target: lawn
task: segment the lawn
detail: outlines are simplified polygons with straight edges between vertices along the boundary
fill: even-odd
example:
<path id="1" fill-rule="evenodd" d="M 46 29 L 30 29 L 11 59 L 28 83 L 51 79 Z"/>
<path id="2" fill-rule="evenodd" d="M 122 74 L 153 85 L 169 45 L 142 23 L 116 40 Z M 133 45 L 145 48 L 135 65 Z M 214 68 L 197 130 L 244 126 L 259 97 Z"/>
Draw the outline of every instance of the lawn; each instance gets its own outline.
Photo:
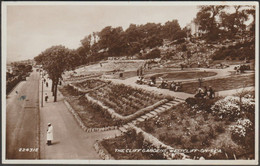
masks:
<path id="1" fill-rule="evenodd" d="M 222 78 L 211 80 L 203 81 L 202 84 L 203 88 L 205 86 L 209 87 L 210 86 L 212 87 L 214 91 L 218 92 L 219 91 L 235 89 L 252 86 L 256 85 L 255 84 L 255 75 L 253 74 L 249 76 L 245 76 L 241 75 L 242 76 L 234 75 L 226 78 Z M 199 85 L 198 81 L 197 83 L 191 82 L 193 83 L 183 83 L 183 92 L 189 93 L 191 94 L 195 94 L 195 93 L 199 86 Z"/>
<path id="2" fill-rule="evenodd" d="M 69 103 L 72 107 L 79 115 L 86 127 L 91 128 L 97 128 L 111 126 L 118 125 L 122 123 L 121 121 L 115 120 L 107 113 L 99 106 L 86 100 L 87 99 L 83 96 L 78 95 L 72 88 L 68 86 L 65 86 L 59 89 Z"/>
<path id="3" fill-rule="evenodd" d="M 207 159 L 228 159 L 234 159 L 234 153 L 237 158 L 244 159 L 253 158 L 254 154 L 254 150 L 252 148 L 246 148 L 242 145 L 233 140 L 238 138 L 232 137 L 232 133 L 229 129 L 229 127 L 236 124 L 236 119 L 231 119 L 234 117 L 225 118 L 221 118 L 212 113 L 209 108 L 219 99 L 215 99 L 213 100 L 205 100 L 200 103 L 205 106 L 199 108 L 195 105 L 191 106 L 185 103 L 179 104 L 175 108 L 164 113 L 148 121 L 142 122 L 137 126 L 156 137 L 161 141 L 170 146 L 177 149 L 188 149 L 186 150 L 197 149 L 199 150 L 204 149 L 216 149 L 221 150 L 222 153 L 218 153 L 214 155 L 209 154 L 211 153 L 193 152 L 189 152 L 186 154 L 191 156 L 191 158 L 201 156 Z M 253 136 L 247 140 L 252 142 Z"/>
<path id="4" fill-rule="evenodd" d="M 194 79 L 208 77 L 216 75 L 218 73 L 212 72 L 204 72 L 198 71 L 192 72 L 193 71 L 189 72 L 179 72 L 163 73 L 151 75 L 148 78 L 147 76 L 148 80 L 151 76 L 157 77 L 155 78 L 162 77 L 164 79 L 165 79 L 169 81 L 184 79 Z"/>
<path id="5" fill-rule="evenodd" d="M 116 112 L 124 116 L 130 115 L 138 111 L 143 108 L 147 107 L 154 104 L 159 101 L 165 98 L 165 96 L 161 95 L 154 94 L 150 92 L 140 89 L 133 88 L 129 86 L 126 86 L 122 84 L 110 84 L 106 86 L 97 90 L 90 92 L 89 95 L 95 99 L 100 101 L 105 105 L 110 108 L 112 108 Z"/>

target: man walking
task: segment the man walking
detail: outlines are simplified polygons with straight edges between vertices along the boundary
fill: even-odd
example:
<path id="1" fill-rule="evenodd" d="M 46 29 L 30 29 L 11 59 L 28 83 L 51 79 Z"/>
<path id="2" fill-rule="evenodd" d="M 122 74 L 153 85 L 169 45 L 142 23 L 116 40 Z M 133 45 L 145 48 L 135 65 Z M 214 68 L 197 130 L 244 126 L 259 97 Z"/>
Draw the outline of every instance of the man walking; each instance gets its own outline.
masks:
<path id="1" fill-rule="evenodd" d="M 49 124 L 48 122 L 47 136 L 47 144 L 48 146 L 52 144 L 53 136 L 53 127 L 50 122 Z"/>

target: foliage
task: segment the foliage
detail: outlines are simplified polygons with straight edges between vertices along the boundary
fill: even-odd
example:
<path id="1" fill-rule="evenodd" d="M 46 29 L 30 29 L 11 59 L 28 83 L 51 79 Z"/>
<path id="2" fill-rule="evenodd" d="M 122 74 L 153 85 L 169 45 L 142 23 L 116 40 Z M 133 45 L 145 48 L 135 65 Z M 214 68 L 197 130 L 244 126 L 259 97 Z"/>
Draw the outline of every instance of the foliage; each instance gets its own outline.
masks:
<path id="1" fill-rule="evenodd" d="M 236 142 L 245 146 L 249 149 L 254 149 L 254 126 L 252 122 L 248 119 L 238 119 L 235 125 L 231 125 L 230 128 L 229 128 L 232 134 L 232 139 Z"/>
<path id="2" fill-rule="evenodd" d="M 57 86 L 60 78 L 62 78 L 62 73 L 66 70 L 70 69 L 71 67 L 70 62 L 74 60 L 72 55 L 71 57 L 71 51 L 67 48 L 63 46 L 59 45 L 57 46 L 53 46 L 47 49 L 41 53 L 41 54 L 34 58 L 35 60 L 38 64 L 42 64 L 44 70 L 47 71 L 48 74 L 53 83 L 54 89 L 54 99 L 55 103 L 57 99 Z"/>
<path id="3" fill-rule="evenodd" d="M 160 50 L 159 49 L 155 49 L 153 50 L 149 53 L 142 57 L 142 59 L 149 59 L 160 58 Z"/>
<path id="4" fill-rule="evenodd" d="M 248 59 L 248 60 L 255 59 L 255 51 L 254 42 L 246 42 L 244 43 L 237 43 L 237 44 L 233 46 L 229 46 L 228 48 L 224 47 L 215 52 L 212 57 L 213 60 L 223 60 L 227 58 L 229 58 L 233 60 L 237 59 L 241 60 Z"/>
<path id="5" fill-rule="evenodd" d="M 217 115 L 220 119 L 227 118 L 231 120 L 235 120 L 246 115 L 248 113 L 254 114 L 253 111 L 254 113 L 255 104 L 253 100 L 251 99 L 242 98 L 240 102 L 240 100 L 239 97 L 232 96 L 228 96 L 216 102 L 211 108 L 213 112 L 213 114 Z M 240 107 L 241 105 L 241 109 Z"/>

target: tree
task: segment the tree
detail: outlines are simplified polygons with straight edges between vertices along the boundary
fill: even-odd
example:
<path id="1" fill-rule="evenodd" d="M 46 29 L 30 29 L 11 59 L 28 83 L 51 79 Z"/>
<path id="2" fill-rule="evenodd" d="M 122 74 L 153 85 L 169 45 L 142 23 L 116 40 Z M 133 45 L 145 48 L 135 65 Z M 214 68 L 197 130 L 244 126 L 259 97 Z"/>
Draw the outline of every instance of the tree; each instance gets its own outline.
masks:
<path id="1" fill-rule="evenodd" d="M 34 59 L 38 64 L 42 64 L 44 70 L 46 70 L 49 76 L 52 81 L 52 89 L 54 97 L 54 102 L 58 101 L 57 100 L 57 89 L 60 77 L 61 79 L 62 77 L 62 73 L 66 70 L 71 68 L 71 61 L 70 57 L 71 51 L 67 48 L 63 46 L 59 45 L 57 46 L 53 46 L 47 49 L 41 53 L 41 54 L 34 58 Z"/>
<path id="2" fill-rule="evenodd" d="M 216 18 L 220 13 L 226 6 L 220 5 L 207 5 L 203 6 L 199 6 L 200 9 L 196 17 L 195 22 L 199 24 L 199 29 L 206 32 L 206 38 L 211 41 L 218 39 L 219 31 L 219 27 L 217 23 Z"/>
<path id="3" fill-rule="evenodd" d="M 222 36 L 225 36 L 229 38 L 233 38 L 237 33 L 241 33 L 243 34 L 245 32 L 246 28 L 245 22 L 248 20 L 248 16 L 243 8 L 244 7 L 239 5 L 237 6 L 233 6 L 235 10 L 235 12 L 233 13 L 220 12 L 222 13 L 220 15 L 221 25 L 224 30 L 224 33 L 226 33 Z"/>

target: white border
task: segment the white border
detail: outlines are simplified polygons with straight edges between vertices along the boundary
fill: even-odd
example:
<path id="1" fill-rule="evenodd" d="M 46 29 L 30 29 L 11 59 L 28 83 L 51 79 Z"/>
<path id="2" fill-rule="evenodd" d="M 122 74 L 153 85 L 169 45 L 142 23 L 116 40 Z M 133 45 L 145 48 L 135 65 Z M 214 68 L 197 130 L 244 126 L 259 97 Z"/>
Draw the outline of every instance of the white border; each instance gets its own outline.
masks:
<path id="1" fill-rule="evenodd" d="M 6 164 L 58 164 L 148 164 L 155 165 L 181 164 L 194 165 L 198 164 L 203 165 L 207 164 L 216 165 L 224 164 L 227 165 L 258 165 L 258 155 L 259 147 L 258 149 L 259 133 L 259 122 L 258 115 L 259 105 L 258 101 L 259 97 L 258 91 L 259 83 L 258 81 L 259 77 L 259 55 L 259 5 L 257 1 L 253 2 L 243 2 L 239 1 L 227 2 L 222 1 L 206 2 L 196 2 L 192 1 L 180 2 L 119 2 L 84 2 L 80 1 L 68 2 L 54 2 L 56 1 L 48 2 L 38 1 L 26 2 L 16 1 L 10 2 L 2 2 L 2 43 L 2 88 L 2 129 L 2 162 Z M 256 140 L 255 149 L 255 160 L 169 160 L 105 160 L 6 160 L 5 150 L 5 137 L 6 115 L 4 110 L 6 110 L 6 66 L 7 46 L 6 42 L 7 38 L 6 20 L 7 11 L 6 13 L 7 6 L 16 6 L 20 5 L 27 5 L 25 6 L 34 5 L 83 5 L 124 6 L 170 6 L 168 5 L 177 6 L 184 6 L 207 5 L 256 5 L 256 20 L 255 47 L 255 81 L 256 103 L 256 112 L 255 116 L 256 120 L 255 127 Z"/>

